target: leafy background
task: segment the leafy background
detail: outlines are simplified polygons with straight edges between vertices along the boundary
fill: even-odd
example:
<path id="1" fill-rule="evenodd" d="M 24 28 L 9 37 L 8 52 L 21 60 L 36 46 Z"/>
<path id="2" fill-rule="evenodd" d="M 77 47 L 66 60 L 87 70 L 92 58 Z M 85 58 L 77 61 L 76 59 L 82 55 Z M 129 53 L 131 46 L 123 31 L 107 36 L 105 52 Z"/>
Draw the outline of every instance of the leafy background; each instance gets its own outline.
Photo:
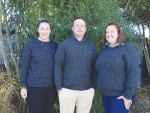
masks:
<path id="1" fill-rule="evenodd" d="M 97 50 L 98 54 L 103 45 L 104 29 L 107 24 L 111 22 L 119 23 L 121 27 L 127 40 L 135 46 L 140 53 L 139 57 L 142 59 L 143 55 L 141 50 L 145 36 L 145 33 L 142 31 L 145 31 L 146 27 L 150 28 L 150 2 L 147 0 L 84 0 L 14 0 L 0 0 L 0 18 L 6 32 L 2 34 L 1 32 L 0 37 L 1 57 L 2 59 L 0 65 L 5 65 L 5 68 L 1 68 L 0 77 L 0 109 L 2 113 L 28 113 L 28 107 L 26 101 L 20 97 L 20 84 L 19 80 L 20 76 L 20 62 L 21 52 L 24 45 L 28 40 L 38 37 L 37 26 L 38 22 L 44 19 L 49 21 L 51 25 L 52 31 L 50 37 L 52 39 L 59 43 L 66 39 L 70 38 L 72 35 L 72 31 L 71 29 L 74 18 L 79 17 L 85 18 L 87 23 L 87 27 L 86 38 L 91 41 L 96 45 Z M 141 85 L 139 85 L 141 88 L 137 90 L 137 94 L 135 102 L 131 110 L 132 113 L 148 112 L 150 108 L 149 107 L 149 95 L 148 91 L 150 85 L 141 87 Z M 91 110 L 91 113 L 104 113 L 101 98 L 101 93 L 97 88 L 95 94 Z M 59 113 L 59 109 L 58 98 L 55 103 L 53 108 L 53 112 Z M 16 33 L 12 34 L 13 30 Z M 140 103 L 139 98 L 142 98 Z M 4 29 L 0 27 L 0 30 Z"/>

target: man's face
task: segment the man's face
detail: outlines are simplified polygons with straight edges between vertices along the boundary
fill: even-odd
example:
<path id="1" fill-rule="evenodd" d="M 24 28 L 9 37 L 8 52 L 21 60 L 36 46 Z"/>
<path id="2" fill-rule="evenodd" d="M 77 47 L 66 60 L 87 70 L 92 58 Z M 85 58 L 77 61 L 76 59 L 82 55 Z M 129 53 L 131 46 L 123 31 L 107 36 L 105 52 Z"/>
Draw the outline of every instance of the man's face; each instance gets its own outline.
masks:
<path id="1" fill-rule="evenodd" d="M 80 19 L 78 19 L 74 21 L 74 26 L 72 27 L 72 31 L 73 31 L 76 38 L 79 37 L 84 37 L 85 33 L 87 28 L 86 29 L 86 24 L 84 20 Z"/>

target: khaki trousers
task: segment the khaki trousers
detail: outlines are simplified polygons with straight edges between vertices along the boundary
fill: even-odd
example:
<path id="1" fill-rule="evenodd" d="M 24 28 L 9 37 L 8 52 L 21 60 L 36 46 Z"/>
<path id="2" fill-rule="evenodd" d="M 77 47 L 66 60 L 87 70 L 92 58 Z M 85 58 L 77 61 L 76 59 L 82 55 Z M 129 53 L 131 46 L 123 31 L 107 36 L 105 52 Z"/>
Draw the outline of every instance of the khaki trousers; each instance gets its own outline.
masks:
<path id="1" fill-rule="evenodd" d="M 93 88 L 91 88 L 87 90 L 72 90 L 64 88 L 63 87 L 59 94 L 58 96 L 59 96 L 60 112 L 61 113 L 74 113 L 75 105 L 76 107 L 76 113 L 89 113 L 91 108 L 94 95 L 95 92 Z"/>

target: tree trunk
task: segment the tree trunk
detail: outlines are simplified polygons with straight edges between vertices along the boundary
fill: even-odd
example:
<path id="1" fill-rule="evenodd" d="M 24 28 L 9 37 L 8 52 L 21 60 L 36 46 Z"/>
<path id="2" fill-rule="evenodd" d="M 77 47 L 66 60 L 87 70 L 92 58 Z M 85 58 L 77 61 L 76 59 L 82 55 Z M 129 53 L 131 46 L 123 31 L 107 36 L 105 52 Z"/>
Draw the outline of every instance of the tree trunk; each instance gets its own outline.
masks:
<path id="1" fill-rule="evenodd" d="M 16 71 L 18 78 L 19 76 L 19 69 L 20 55 L 20 47 L 19 36 L 18 31 L 19 33 L 18 28 L 19 30 L 18 23 L 18 19 L 16 17 L 15 24 L 16 22 L 15 27 L 16 25 L 15 30 L 15 34 L 17 41 L 17 50 L 16 63 L 16 67 L 17 67 Z"/>
<path id="2" fill-rule="evenodd" d="M 150 59 L 149 50 L 148 46 L 150 46 L 148 43 L 148 39 L 146 38 L 144 38 L 144 53 L 146 61 L 148 73 L 150 77 Z"/>
<path id="3" fill-rule="evenodd" d="M 11 74 L 11 71 L 8 59 L 7 57 L 5 48 L 3 40 L 2 31 L 2 5 L 3 7 L 2 3 L 3 4 L 2 0 L 0 0 L 0 43 L 1 51 L 4 62 L 8 75 L 9 78 Z"/>
<path id="4" fill-rule="evenodd" d="M 140 35 L 141 36 L 142 36 L 140 28 L 140 24 L 138 22 L 137 25 L 138 23 L 138 28 Z"/>
<path id="5" fill-rule="evenodd" d="M 8 26 L 7 22 L 8 23 L 7 19 L 6 12 L 5 8 L 3 8 L 4 16 L 4 21 L 6 32 L 7 39 L 10 51 L 11 57 L 15 66 L 16 72 L 18 75 L 19 73 L 19 65 L 18 67 L 17 63 L 15 56 L 15 53 L 14 53 L 11 41 L 11 38 L 9 34 Z"/>
<path id="6" fill-rule="evenodd" d="M 145 36 L 145 29 L 143 23 L 140 24 L 142 24 L 143 36 L 144 38 Z"/>
<path id="7" fill-rule="evenodd" d="M 150 39 L 150 20 L 147 20 L 147 24 L 149 31 L 149 36 L 148 36 Z"/>

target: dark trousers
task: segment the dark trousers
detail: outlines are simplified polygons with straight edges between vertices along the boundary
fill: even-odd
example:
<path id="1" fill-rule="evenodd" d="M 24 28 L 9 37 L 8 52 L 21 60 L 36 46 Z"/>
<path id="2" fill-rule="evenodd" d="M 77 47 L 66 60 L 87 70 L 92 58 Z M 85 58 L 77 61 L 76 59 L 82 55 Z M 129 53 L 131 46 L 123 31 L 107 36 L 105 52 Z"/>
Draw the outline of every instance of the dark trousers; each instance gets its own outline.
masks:
<path id="1" fill-rule="evenodd" d="M 113 97 L 109 97 L 102 94 L 102 100 L 105 112 L 106 113 L 127 113 L 129 110 L 126 109 L 124 103 L 123 99 L 118 99 L 117 100 L 118 96 Z M 132 99 L 132 104 L 134 101 L 135 95 L 133 95 L 131 101 Z"/>
<path id="2" fill-rule="evenodd" d="M 57 92 L 55 87 L 54 86 L 52 87 L 34 87 L 28 86 L 27 89 L 27 102 L 29 106 L 29 109 L 30 113 L 52 113 L 52 107 L 54 103 L 57 96 Z"/>

